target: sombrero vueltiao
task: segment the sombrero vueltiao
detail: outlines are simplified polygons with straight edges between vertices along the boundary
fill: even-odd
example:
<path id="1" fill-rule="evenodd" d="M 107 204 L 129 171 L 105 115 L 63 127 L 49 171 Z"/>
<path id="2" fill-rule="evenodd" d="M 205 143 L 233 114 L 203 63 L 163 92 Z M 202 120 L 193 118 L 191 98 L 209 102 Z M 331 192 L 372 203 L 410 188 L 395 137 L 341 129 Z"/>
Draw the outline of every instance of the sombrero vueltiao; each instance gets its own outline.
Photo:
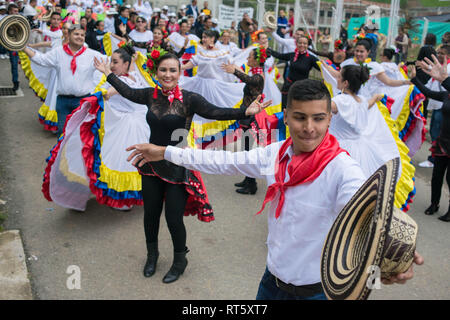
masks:
<path id="1" fill-rule="evenodd" d="M 31 30 L 28 20 L 24 17 L 20 15 L 8 15 L 0 21 L 0 44 L 8 50 L 11 51 L 19 51 L 26 47 L 28 43 L 29 38 Z"/>
<path id="2" fill-rule="evenodd" d="M 418 228 L 414 220 L 393 205 L 396 184 L 400 160 L 396 158 L 388 162 L 376 171 L 355 194 L 346 206 L 342 209 L 328 235 L 322 252 L 321 267 L 322 286 L 328 299 L 367 299 L 371 291 L 370 281 L 371 271 L 378 267 L 381 272 L 380 276 L 384 278 L 407 271 L 413 262 Z"/>

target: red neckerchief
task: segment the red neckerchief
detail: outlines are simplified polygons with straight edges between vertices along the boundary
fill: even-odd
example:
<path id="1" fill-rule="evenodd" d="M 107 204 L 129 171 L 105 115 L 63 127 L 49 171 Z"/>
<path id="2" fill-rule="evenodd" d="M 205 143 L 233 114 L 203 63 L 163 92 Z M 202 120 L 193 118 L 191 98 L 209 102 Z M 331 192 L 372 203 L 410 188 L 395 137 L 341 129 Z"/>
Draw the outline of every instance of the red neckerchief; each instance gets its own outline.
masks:
<path id="1" fill-rule="evenodd" d="M 151 41 L 150 46 L 150 48 L 159 47 L 160 47 L 162 43 L 162 39 L 161 41 Z"/>
<path id="2" fill-rule="evenodd" d="M 165 89 L 161 88 L 163 94 L 167 96 L 171 106 L 174 99 L 176 99 L 183 103 L 183 96 L 181 90 L 180 91 L 178 84 L 177 86 L 173 88 L 170 90 L 163 90 Z"/>
<path id="3" fill-rule="evenodd" d="M 170 103 L 171 106 L 173 101 L 175 98 L 181 102 L 183 102 L 183 96 L 181 90 L 180 91 L 178 84 L 177 86 L 173 88 L 170 90 L 163 90 L 165 89 L 161 88 L 162 93 L 167 96 Z M 157 84 L 154 89 L 153 96 L 154 99 L 158 98 L 157 97 L 157 91 L 159 87 Z"/>
<path id="4" fill-rule="evenodd" d="M 252 67 L 251 66 L 250 71 L 252 74 L 253 75 L 259 74 L 263 74 L 264 72 L 262 67 Z"/>
<path id="5" fill-rule="evenodd" d="M 63 49 L 68 55 L 73 56 L 70 67 L 72 71 L 73 75 L 75 73 L 77 65 L 76 64 L 76 58 L 86 51 L 86 47 L 84 46 L 74 55 L 70 48 L 68 43 L 64 45 L 63 44 Z"/>
<path id="6" fill-rule="evenodd" d="M 208 50 L 212 50 L 214 48 L 214 44 L 212 45 L 208 45 L 207 48 Z"/>
<path id="7" fill-rule="evenodd" d="M 298 48 L 296 48 L 295 51 L 294 63 L 298 58 L 300 54 L 301 55 L 306 54 L 306 57 L 309 57 L 309 54 L 307 50 L 303 52 L 300 52 Z"/>
<path id="8" fill-rule="evenodd" d="M 289 187 L 315 180 L 322 172 L 329 162 L 335 158 L 339 154 L 346 151 L 340 147 L 336 138 L 327 131 L 325 137 L 316 149 L 311 152 L 292 156 L 290 163 L 287 165 L 290 156 L 285 155 L 288 147 L 292 145 L 292 138 L 290 137 L 283 143 L 279 151 L 277 159 L 278 163 L 275 163 L 275 182 L 269 186 L 261 209 L 257 214 L 259 214 L 264 210 L 266 203 L 275 199 L 276 195 L 280 192 L 280 198 L 276 210 L 275 217 L 279 218 L 285 199 L 285 190 Z M 285 182 L 286 171 L 286 167 L 290 177 L 289 181 Z"/>
<path id="9" fill-rule="evenodd" d="M 50 26 L 50 31 L 53 32 L 60 30 L 60 27 L 56 27 Z M 44 41 L 50 41 L 51 39 L 52 38 L 46 35 L 44 38 Z"/>

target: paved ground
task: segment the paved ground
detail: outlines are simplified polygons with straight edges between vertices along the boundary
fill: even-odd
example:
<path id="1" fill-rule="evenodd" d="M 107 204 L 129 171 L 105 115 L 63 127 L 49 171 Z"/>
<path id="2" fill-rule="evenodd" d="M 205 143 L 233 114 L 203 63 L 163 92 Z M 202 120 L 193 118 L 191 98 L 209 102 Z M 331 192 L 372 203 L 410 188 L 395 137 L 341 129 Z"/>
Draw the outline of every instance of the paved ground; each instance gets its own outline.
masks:
<path id="1" fill-rule="evenodd" d="M 257 182 L 260 188 L 255 196 L 238 195 L 234 191 L 234 183 L 242 177 L 204 176 L 210 199 L 215 209 L 216 220 L 212 223 L 203 223 L 192 217 L 185 219 L 188 232 L 189 266 L 179 281 L 168 285 L 162 283 L 161 279 L 169 268 L 172 260 L 172 246 L 166 224 L 161 222 L 160 243 L 160 258 L 156 275 L 148 280 L 141 275 L 146 253 L 142 223 L 143 211 L 139 206 L 130 212 L 115 211 L 90 200 L 86 213 L 81 213 L 65 209 L 45 200 L 41 193 L 42 174 L 45 166 L 45 159 L 56 140 L 54 135 L 44 131 L 37 119 L 37 113 L 40 103 L 28 86 L 21 73 L 21 86 L 25 96 L 13 99 L 0 99 L 0 156 L 1 178 L 5 187 L 1 198 L 7 202 L 8 218 L 5 229 L 20 229 L 23 239 L 27 263 L 31 278 L 34 299 L 254 299 L 259 281 L 265 267 L 267 222 L 264 214 L 255 217 L 264 197 L 265 182 Z M 428 217 L 422 213 L 429 203 L 431 169 L 418 168 L 417 173 L 417 196 L 410 213 L 419 224 L 420 230 L 418 249 L 425 259 L 425 265 L 416 268 L 416 277 L 406 285 L 385 286 L 371 294 L 371 299 L 450 299 L 450 260 L 449 232 L 450 224 L 439 221 L 436 216 Z M 0 81 L 0 85 L 9 85 L 9 64 L 7 60 L 0 60 L 0 69 L 4 74 Z M 78 267 L 81 274 L 80 289 L 68 289 L 76 272 Z M 415 164 L 425 159 L 428 144 L 414 157 Z M 446 188 L 441 203 L 441 214 L 447 210 L 448 193 Z"/>

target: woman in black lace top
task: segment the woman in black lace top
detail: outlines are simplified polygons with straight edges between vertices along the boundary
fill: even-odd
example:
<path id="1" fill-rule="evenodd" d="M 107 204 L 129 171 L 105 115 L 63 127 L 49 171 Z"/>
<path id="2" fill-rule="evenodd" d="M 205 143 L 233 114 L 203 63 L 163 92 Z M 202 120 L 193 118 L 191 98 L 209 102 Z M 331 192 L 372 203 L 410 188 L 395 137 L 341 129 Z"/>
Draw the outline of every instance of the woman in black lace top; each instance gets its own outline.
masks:
<path id="1" fill-rule="evenodd" d="M 429 64 L 419 64 L 424 73 L 432 76 L 436 81 L 440 81 L 446 91 L 433 91 L 427 88 L 416 76 L 415 67 L 411 75 L 411 82 L 428 98 L 443 102 L 442 107 L 442 121 L 440 134 L 433 144 L 431 148 L 432 155 L 435 159 L 433 168 L 431 184 L 431 205 L 425 210 L 425 214 L 431 215 L 438 211 L 443 183 L 444 176 L 446 176 L 447 185 L 450 187 L 450 78 L 447 72 L 447 67 L 446 63 L 442 66 L 433 54 L 434 65 L 427 57 Z M 438 218 L 446 222 L 450 222 L 450 204 L 446 214 Z"/>
<path id="2" fill-rule="evenodd" d="M 282 95 L 282 106 L 283 110 L 286 106 L 287 100 L 287 94 L 291 85 L 296 81 L 306 79 L 309 77 L 309 72 L 313 67 L 320 71 L 320 69 L 317 64 L 319 60 L 315 57 L 308 53 L 308 38 L 305 36 L 300 36 L 297 41 L 297 47 L 294 52 L 283 54 L 277 52 L 269 48 L 268 53 L 278 59 L 288 61 L 290 63 L 288 76 L 282 87 L 281 91 Z"/>
<path id="3" fill-rule="evenodd" d="M 246 84 L 243 90 L 244 94 L 242 103 L 240 108 L 245 110 L 258 96 L 262 95 L 264 88 L 264 66 L 265 58 L 262 62 L 258 60 L 258 49 L 255 49 L 250 52 L 247 62 L 247 64 L 250 68 L 248 75 L 240 70 L 240 68 L 232 64 L 223 64 L 222 67 L 226 72 L 233 74 Z M 246 177 L 243 181 L 235 184 L 235 186 L 240 187 L 235 191 L 242 194 L 255 194 L 257 190 L 256 178 Z M 239 121 L 240 125 L 244 132 L 248 130 L 252 121 L 254 121 L 254 117 L 244 119 Z M 244 136 L 244 149 L 248 152 L 250 149 L 250 142 L 248 136 Z"/>
<path id="4" fill-rule="evenodd" d="M 174 260 L 169 272 L 165 275 L 163 282 L 168 283 L 176 281 L 184 271 L 187 265 L 186 231 L 183 221 L 183 215 L 196 215 L 201 220 L 207 222 L 214 220 L 212 209 L 208 201 L 206 191 L 198 172 L 191 171 L 164 160 L 146 164 L 138 169 L 142 176 L 142 192 L 144 203 L 144 226 L 148 251 L 147 260 L 144 269 L 144 276 L 149 277 L 154 274 L 158 257 L 158 237 L 160 217 L 162 210 L 163 203 L 165 203 L 165 214 L 174 247 Z M 179 89 L 178 83 L 181 73 L 180 63 L 176 55 L 166 53 L 156 64 L 156 76 L 162 88 L 132 89 L 110 72 L 109 68 L 105 63 L 94 60 L 96 67 L 107 76 L 107 80 L 117 91 L 122 96 L 136 103 L 148 105 L 147 121 L 151 129 L 150 143 L 162 146 L 186 144 L 187 131 L 190 127 L 193 115 L 197 114 L 205 118 L 221 120 L 243 119 L 259 112 L 271 102 L 261 104 L 255 101 L 247 109 L 221 108 L 211 104 L 199 95 L 188 91 Z M 131 146 L 128 150 L 135 150 L 134 154 L 146 146 L 146 144 Z"/>

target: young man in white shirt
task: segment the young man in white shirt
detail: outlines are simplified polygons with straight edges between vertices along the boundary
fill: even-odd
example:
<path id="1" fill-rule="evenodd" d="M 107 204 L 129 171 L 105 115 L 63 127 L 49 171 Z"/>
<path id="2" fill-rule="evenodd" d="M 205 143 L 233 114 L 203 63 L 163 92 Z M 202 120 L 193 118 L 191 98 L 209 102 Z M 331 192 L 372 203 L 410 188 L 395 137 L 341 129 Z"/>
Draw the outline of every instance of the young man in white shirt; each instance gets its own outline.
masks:
<path id="1" fill-rule="evenodd" d="M 275 299 L 292 300 L 326 300 L 321 283 L 320 272 L 321 253 L 327 235 L 339 213 L 366 180 L 360 166 L 339 145 L 335 137 L 328 133 L 331 116 L 331 98 L 326 86 L 320 81 L 306 79 L 293 84 L 289 91 L 287 107 L 284 111 L 284 122 L 289 128 L 291 136 L 288 140 L 271 144 L 264 148 L 257 148 L 244 152 L 211 151 L 186 148 L 182 149 L 170 146 L 164 147 L 148 144 L 142 144 L 131 146 L 126 150 L 133 151 L 128 160 L 133 160 L 134 165 L 142 166 L 145 162 L 166 160 L 190 169 L 212 174 L 236 175 L 241 174 L 256 178 L 265 178 L 269 187 L 260 214 L 266 203 L 272 202 L 268 211 L 267 266 L 259 287 L 256 299 L 270 300 Z M 407 272 L 384 282 L 403 282 L 412 277 L 412 268 Z M 415 263 L 421 263 L 421 256 Z"/>
<path id="2" fill-rule="evenodd" d="M 90 95 L 97 84 L 94 76 L 95 68 L 93 62 L 95 56 L 99 59 L 107 59 L 107 57 L 94 50 L 85 47 L 85 35 L 86 31 L 79 25 L 73 25 L 69 31 L 69 40 L 68 44 L 58 47 L 44 54 L 26 47 L 23 51 L 37 64 L 46 67 L 51 67 L 56 68 L 58 81 L 56 109 L 58 116 L 58 137 L 62 133 L 66 118 L 72 111 L 78 107 L 81 99 Z"/>

